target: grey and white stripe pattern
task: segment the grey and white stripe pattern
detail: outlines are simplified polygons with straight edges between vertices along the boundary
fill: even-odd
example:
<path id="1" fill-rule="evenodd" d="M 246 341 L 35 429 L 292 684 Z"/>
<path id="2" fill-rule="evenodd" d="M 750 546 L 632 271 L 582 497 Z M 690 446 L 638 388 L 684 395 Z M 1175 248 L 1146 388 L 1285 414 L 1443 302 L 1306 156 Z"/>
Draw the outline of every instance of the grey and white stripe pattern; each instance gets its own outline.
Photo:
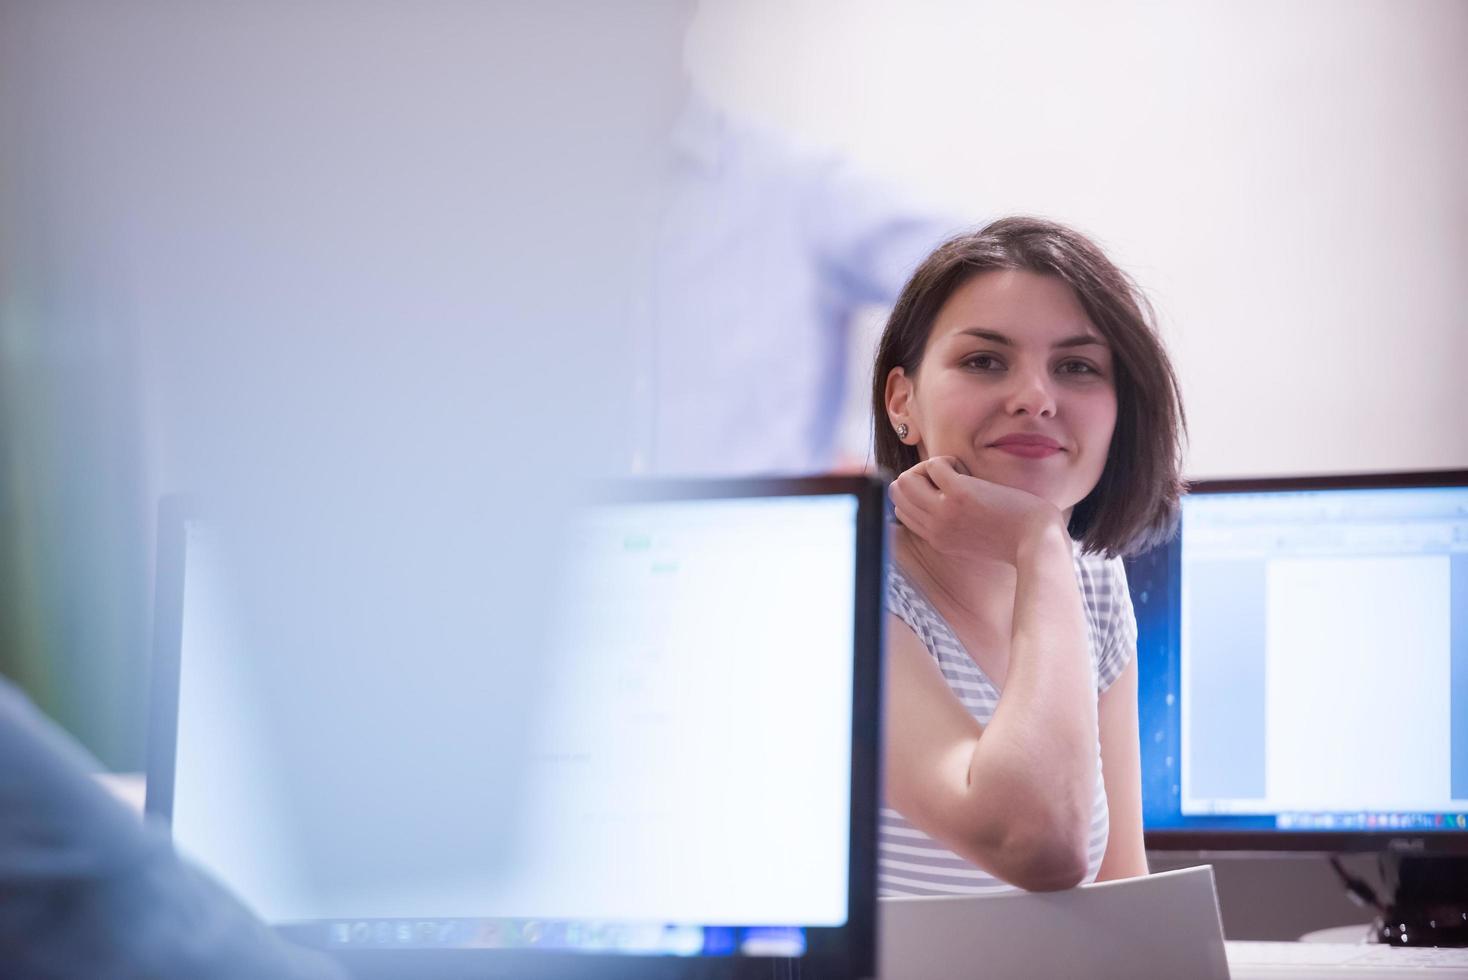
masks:
<path id="1" fill-rule="evenodd" d="M 1015 887 L 979 869 L 906 821 L 896 810 L 884 805 L 879 812 L 879 895 L 886 896 L 981 894 L 1012 891 Z M 987 726 L 999 701 L 999 691 L 978 667 L 940 614 L 894 562 L 890 568 L 886 596 L 887 608 L 910 627 L 936 661 L 951 690 L 981 725 Z M 1136 626 L 1122 562 L 1078 553 L 1074 562 L 1087 616 L 1089 638 L 1099 695 L 1120 675 L 1136 649 Z M 1098 739 L 1096 780 L 1085 882 L 1094 881 L 1105 852 L 1109 828 L 1107 799 L 1101 773 L 1100 748 Z"/>

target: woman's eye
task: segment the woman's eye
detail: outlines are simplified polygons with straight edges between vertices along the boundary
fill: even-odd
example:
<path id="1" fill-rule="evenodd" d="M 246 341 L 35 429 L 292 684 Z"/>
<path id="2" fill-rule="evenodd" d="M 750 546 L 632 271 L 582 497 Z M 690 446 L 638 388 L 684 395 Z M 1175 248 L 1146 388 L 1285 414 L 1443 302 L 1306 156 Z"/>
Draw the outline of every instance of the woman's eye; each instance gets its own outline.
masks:
<path id="1" fill-rule="evenodd" d="M 988 354 L 978 354 L 966 358 L 963 362 L 963 366 L 980 371 L 989 371 L 1002 369 L 1003 365 L 996 357 Z"/>
<path id="2" fill-rule="evenodd" d="M 1060 373 L 1069 374 L 1098 374 L 1099 372 L 1095 366 L 1085 361 L 1068 361 L 1062 363 L 1058 369 Z"/>

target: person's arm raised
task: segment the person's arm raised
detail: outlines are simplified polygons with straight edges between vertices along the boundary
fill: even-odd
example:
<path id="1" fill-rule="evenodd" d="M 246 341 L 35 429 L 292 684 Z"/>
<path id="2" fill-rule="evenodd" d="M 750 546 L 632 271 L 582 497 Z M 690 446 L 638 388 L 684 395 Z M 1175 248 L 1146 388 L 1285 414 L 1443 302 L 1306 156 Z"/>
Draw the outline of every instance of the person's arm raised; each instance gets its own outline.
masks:
<path id="1" fill-rule="evenodd" d="M 1015 565 L 1016 587 L 1007 678 L 991 723 L 983 729 L 966 713 L 910 629 L 889 630 L 887 785 L 888 801 L 915 824 L 993 874 L 1030 891 L 1070 888 L 1084 878 L 1096 771 L 1097 724 L 1095 682 L 1069 538 L 1059 511 L 1038 497 L 960 474 L 947 459 L 937 458 L 904 473 L 892 490 L 898 518 L 933 549 L 951 558 L 954 575 L 961 575 L 964 558 L 999 558 Z"/>

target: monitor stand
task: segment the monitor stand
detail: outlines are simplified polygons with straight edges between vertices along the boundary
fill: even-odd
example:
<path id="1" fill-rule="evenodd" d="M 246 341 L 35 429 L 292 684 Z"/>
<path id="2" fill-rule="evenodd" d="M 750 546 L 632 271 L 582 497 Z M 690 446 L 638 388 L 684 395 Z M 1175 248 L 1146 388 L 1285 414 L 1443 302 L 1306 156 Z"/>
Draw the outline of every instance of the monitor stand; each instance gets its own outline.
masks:
<path id="1" fill-rule="evenodd" d="M 1399 946 L 1468 946 L 1468 856 L 1420 856 L 1388 852 L 1382 856 L 1381 869 L 1384 886 L 1383 907 L 1373 925 L 1376 942 Z"/>

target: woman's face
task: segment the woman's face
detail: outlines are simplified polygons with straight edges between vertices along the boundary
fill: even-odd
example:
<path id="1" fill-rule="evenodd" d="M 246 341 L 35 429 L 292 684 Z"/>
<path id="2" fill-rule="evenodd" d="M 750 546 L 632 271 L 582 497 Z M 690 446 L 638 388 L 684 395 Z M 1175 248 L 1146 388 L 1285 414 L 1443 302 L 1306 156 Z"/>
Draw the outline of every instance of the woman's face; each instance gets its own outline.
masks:
<path id="1" fill-rule="evenodd" d="M 892 425 L 908 424 L 907 443 L 916 445 L 921 458 L 951 454 L 961 460 L 973 476 L 1036 494 L 1067 513 L 1094 488 L 1103 470 L 1118 413 L 1111 350 L 1069 286 L 1058 278 L 1022 270 L 997 270 L 980 273 L 957 289 L 938 313 L 915 378 L 895 367 L 887 380 L 887 405 Z"/>

